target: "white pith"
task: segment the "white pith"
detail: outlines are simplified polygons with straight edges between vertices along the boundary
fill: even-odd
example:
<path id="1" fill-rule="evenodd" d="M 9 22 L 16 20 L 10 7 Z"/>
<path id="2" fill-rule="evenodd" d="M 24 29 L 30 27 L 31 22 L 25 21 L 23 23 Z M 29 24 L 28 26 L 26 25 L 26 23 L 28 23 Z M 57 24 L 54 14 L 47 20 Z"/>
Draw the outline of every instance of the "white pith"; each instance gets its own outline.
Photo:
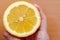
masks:
<path id="1" fill-rule="evenodd" d="M 36 31 L 39 27 L 41 22 L 40 14 L 37 8 L 31 4 L 27 2 L 23 1 L 19 1 L 17 2 L 16 2 L 9 6 L 5 12 L 3 17 L 3 21 L 6 29 L 7 29 L 7 31 L 14 35 L 18 36 L 19 37 L 25 37 L 32 34 L 36 32 Z M 17 33 L 16 31 L 12 31 L 9 27 L 9 24 L 7 20 L 7 17 L 11 9 L 20 5 L 24 5 L 28 6 L 28 7 L 33 9 L 35 13 L 37 18 L 37 22 L 32 31 L 23 33 L 24 34 Z"/>

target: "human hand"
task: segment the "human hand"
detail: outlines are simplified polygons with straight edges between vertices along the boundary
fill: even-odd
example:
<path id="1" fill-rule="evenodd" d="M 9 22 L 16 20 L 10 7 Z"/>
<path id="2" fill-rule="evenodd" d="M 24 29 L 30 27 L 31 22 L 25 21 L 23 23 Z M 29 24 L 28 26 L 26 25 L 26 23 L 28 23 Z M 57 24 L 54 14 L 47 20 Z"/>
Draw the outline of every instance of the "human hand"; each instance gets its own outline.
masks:
<path id="1" fill-rule="evenodd" d="M 37 5 L 35 3 L 35 5 L 38 9 L 40 12 L 42 19 L 41 25 L 37 32 L 31 36 L 26 38 L 26 40 L 49 40 L 49 37 L 47 31 L 47 19 L 44 13 L 41 8 Z"/>
<path id="2" fill-rule="evenodd" d="M 42 19 L 41 25 L 37 32 L 34 34 L 30 36 L 25 38 L 26 39 L 21 39 L 14 37 L 10 35 L 6 32 L 5 31 L 4 36 L 9 40 L 49 40 L 49 37 L 47 31 L 47 20 L 45 15 L 41 8 L 37 5 L 35 3 L 35 5 L 38 9 L 40 12 Z"/>

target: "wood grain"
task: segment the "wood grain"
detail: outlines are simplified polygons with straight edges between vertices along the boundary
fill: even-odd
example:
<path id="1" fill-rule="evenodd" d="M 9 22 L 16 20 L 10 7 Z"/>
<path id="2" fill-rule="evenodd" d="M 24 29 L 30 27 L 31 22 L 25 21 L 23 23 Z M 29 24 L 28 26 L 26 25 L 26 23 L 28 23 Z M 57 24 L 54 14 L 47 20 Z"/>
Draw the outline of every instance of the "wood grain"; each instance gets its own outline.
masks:
<path id="1" fill-rule="evenodd" d="M 33 0 L 25 0 L 28 1 L 33 2 L 39 4 L 37 5 L 41 6 L 42 10 L 43 10 L 47 17 L 48 23 L 48 33 L 50 37 L 50 40 L 60 40 L 60 0 L 39 0 L 41 1 L 37 0 L 33 1 L 35 0 L 31 1 Z M 8 6 L 12 3 L 16 1 L 20 1 L 18 0 L 0 0 L 0 40 L 6 40 L 6 39 L 3 35 L 3 34 L 5 30 L 3 26 L 2 18 L 4 13 L 4 12 Z"/>

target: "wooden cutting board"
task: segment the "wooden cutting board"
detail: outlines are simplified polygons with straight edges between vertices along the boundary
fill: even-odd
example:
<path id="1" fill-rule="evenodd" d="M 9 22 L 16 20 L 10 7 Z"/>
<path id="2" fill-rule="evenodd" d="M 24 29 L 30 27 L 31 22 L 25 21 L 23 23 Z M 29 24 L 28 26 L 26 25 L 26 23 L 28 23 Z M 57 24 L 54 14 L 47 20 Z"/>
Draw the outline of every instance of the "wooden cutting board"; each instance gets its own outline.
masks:
<path id="1" fill-rule="evenodd" d="M 60 0 L 35 0 L 36 1 L 32 0 L 34 1 L 29 0 L 25 0 L 28 1 L 36 3 L 41 6 L 42 10 L 43 10 L 47 17 L 48 23 L 48 32 L 50 39 L 51 40 L 60 40 Z M 6 39 L 3 35 L 3 34 L 5 30 L 3 26 L 2 20 L 3 14 L 6 8 L 12 3 L 16 1 L 20 1 L 18 0 L 0 0 L 0 40 L 6 40 Z M 37 2 L 39 1 L 39 3 Z"/>

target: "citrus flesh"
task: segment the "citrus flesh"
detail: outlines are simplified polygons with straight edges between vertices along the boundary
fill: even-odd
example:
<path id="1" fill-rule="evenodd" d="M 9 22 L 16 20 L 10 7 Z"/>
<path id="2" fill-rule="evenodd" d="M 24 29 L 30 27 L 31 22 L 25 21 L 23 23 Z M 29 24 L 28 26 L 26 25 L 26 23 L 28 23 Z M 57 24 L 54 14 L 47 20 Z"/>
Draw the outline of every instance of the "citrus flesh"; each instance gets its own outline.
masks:
<path id="1" fill-rule="evenodd" d="M 39 27 L 41 23 L 40 13 L 39 12 L 37 8 L 33 5 L 32 4 L 25 1 L 20 1 L 16 2 L 10 5 L 7 9 L 4 14 L 3 21 L 5 27 L 7 31 L 13 35 L 20 37 L 26 37 L 30 35 L 31 35 L 36 32 Z"/>

